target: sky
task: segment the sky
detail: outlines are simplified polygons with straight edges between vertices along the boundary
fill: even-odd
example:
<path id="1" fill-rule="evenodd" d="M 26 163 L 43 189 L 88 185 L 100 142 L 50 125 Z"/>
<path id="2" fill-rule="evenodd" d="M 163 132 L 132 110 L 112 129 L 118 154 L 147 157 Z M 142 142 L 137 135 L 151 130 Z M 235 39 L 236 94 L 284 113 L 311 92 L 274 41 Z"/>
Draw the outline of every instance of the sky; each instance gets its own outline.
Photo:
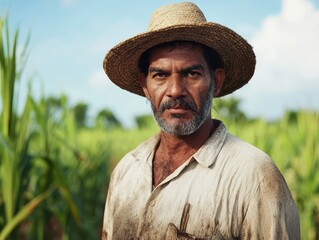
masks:
<path id="1" fill-rule="evenodd" d="M 181 1 L 155 0 L 118 1 L 104 0 L 89 1 L 79 0 L 0 0 L 0 17 L 8 16 L 11 32 L 19 27 L 21 47 L 25 41 L 29 32 L 31 36 L 29 46 L 29 58 L 19 86 L 22 101 L 27 92 L 28 80 L 32 85 L 32 92 L 35 97 L 68 95 L 70 105 L 85 101 L 89 106 L 89 115 L 93 118 L 98 111 L 105 108 L 111 109 L 125 126 L 130 127 L 134 125 L 134 117 L 143 114 L 151 114 L 150 106 L 146 99 L 119 88 L 108 79 L 103 70 L 102 63 L 106 52 L 121 41 L 146 31 L 151 13 L 160 6 Z M 229 96 L 241 98 L 241 108 L 249 117 L 262 117 L 270 120 L 278 118 L 287 110 L 311 109 L 319 110 L 319 43 L 319 0 L 222 0 L 197 0 L 192 2 L 199 6 L 209 22 L 216 22 L 232 29 L 241 35 L 252 45 L 256 55 L 257 63 L 254 76 L 247 85 Z"/>

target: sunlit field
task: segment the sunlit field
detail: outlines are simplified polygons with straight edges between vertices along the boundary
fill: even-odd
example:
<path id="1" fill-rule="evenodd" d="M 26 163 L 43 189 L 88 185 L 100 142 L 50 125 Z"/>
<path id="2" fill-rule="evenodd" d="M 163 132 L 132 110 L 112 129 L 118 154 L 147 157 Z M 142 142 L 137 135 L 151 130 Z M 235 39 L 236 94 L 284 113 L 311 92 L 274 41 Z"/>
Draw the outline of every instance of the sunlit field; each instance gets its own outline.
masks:
<path id="1" fill-rule="evenodd" d="M 26 58 L 25 51 L 17 51 L 18 34 L 8 35 L 9 30 L 5 22 L 0 20 L 0 75 L 1 79 L 0 132 L 0 240 L 7 239 L 99 239 L 101 233 L 104 205 L 110 173 L 120 159 L 142 141 L 159 132 L 151 116 L 140 116 L 136 118 L 136 127 L 125 129 L 110 110 L 105 109 L 98 114 L 92 124 L 88 125 L 85 114 L 87 106 L 83 103 L 73 106 L 69 105 L 67 96 L 45 97 L 39 100 L 34 100 L 31 90 L 24 102 L 23 111 L 17 111 L 18 91 L 14 88 L 20 79 Z M 301 239 L 319 239 L 319 113 L 311 110 L 288 111 L 281 118 L 271 122 L 261 119 L 250 119 L 240 109 L 240 100 L 232 98 L 217 100 L 213 110 L 213 117 L 224 120 L 229 132 L 258 147 L 270 155 L 283 174 L 298 206 L 301 223 Z M 26 42 L 25 49 L 29 49 Z"/>

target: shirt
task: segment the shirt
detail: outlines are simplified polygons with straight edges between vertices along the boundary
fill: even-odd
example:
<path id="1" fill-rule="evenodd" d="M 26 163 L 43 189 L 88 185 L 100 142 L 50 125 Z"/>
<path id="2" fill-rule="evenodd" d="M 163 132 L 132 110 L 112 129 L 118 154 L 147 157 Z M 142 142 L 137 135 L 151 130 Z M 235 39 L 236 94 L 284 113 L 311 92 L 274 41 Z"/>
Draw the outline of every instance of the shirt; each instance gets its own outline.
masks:
<path id="1" fill-rule="evenodd" d="M 268 239 L 300 239 L 300 227 L 298 211 L 292 196 L 282 175 L 270 157 L 260 150 L 228 133 L 224 124 L 220 122 L 218 127 L 214 132 L 194 155 L 179 167 L 154 189 L 152 185 L 152 162 L 155 150 L 159 140 L 159 134 L 142 143 L 135 149 L 122 158 L 112 173 L 105 208 L 102 239 Z"/>

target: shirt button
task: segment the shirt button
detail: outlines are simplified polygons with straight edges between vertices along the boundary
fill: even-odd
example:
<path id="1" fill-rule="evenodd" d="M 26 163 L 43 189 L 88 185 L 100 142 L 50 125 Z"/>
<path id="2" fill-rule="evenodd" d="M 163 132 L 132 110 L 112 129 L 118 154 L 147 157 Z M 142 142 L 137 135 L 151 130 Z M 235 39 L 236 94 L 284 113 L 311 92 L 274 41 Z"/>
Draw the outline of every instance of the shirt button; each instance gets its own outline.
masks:
<path id="1" fill-rule="evenodd" d="M 154 207 L 155 203 L 155 200 L 151 200 L 153 201 L 150 201 L 149 205 L 150 207 Z"/>

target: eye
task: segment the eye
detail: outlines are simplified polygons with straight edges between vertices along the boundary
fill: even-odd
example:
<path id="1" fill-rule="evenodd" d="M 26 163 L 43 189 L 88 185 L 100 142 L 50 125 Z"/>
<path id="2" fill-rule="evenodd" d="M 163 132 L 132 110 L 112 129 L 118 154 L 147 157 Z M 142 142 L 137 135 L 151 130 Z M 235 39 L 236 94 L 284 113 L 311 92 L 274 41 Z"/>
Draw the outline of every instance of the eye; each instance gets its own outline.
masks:
<path id="1" fill-rule="evenodd" d="M 157 79 L 164 79 L 166 76 L 166 74 L 162 72 L 158 72 L 154 74 L 153 73 L 152 78 Z"/>
<path id="2" fill-rule="evenodd" d="M 200 72 L 196 71 L 189 71 L 185 73 L 185 77 L 192 78 L 197 78 L 201 76 Z"/>

